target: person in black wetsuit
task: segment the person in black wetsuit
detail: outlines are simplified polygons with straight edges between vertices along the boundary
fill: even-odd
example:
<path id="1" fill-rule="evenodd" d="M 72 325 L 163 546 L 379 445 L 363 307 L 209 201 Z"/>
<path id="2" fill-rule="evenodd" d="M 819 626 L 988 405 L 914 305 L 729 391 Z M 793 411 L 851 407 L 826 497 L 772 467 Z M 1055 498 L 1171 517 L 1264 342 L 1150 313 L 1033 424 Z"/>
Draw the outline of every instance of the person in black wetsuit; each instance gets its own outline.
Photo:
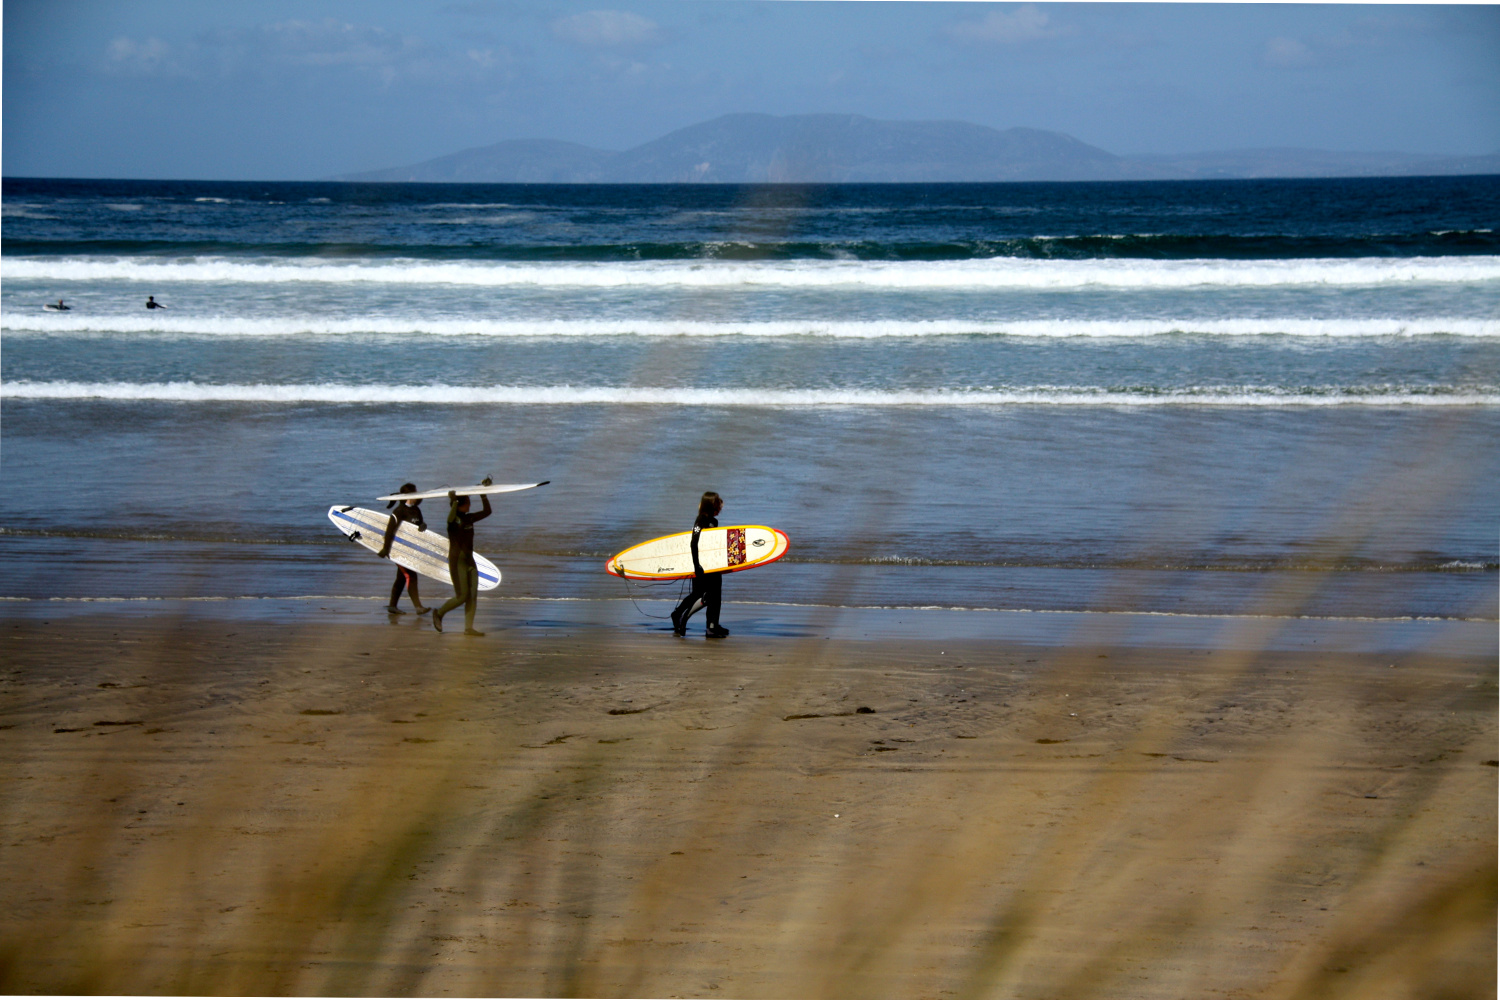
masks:
<path id="1" fill-rule="evenodd" d="M 400 524 L 404 522 L 414 523 L 419 531 L 427 530 L 420 508 L 421 500 L 390 501 L 387 508 L 395 508 L 389 519 L 382 546 L 378 554 L 382 558 L 388 557 Z M 432 609 L 422 605 L 418 591 L 419 574 L 399 564 L 386 611 L 394 615 L 406 614 L 397 606 L 403 590 L 408 593 L 416 613 L 420 615 L 428 613 Z M 415 484 L 407 483 L 400 488 L 399 493 L 412 493 L 416 491 Z"/>
<path id="2" fill-rule="evenodd" d="M 699 559 L 699 542 L 702 529 L 718 526 L 717 516 L 723 508 L 723 499 L 715 492 L 710 491 L 703 494 L 693 528 L 690 548 L 694 569 L 693 586 L 689 593 L 672 613 L 674 635 L 682 636 L 686 634 L 687 621 L 696 610 L 695 605 L 700 599 L 706 612 L 706 638 L 726 638 L 730 632 L 719 624 L 723 573 L 705 573 Z"/>
<path id="3" fill-rule="evenodd" d="M 149 295 L 145 305 L 148 310 L 167 308 L 163 305 L 154 301 L 154 295 Z"/>
<path id="4" fill-rule="evenodd" d="M 450 509 L 447 522 L 449 542 L 449 569 L 456 594 L 434 612 L 432 618 L 435 629 L 441 633 L 443 616 L 462 603 L 465 607 L 465 635 L 479 636 L 485 634 L 474 629 L 473 623 L 477 602 L 479 576 L 473 553 L 474 522 L 488 517 L 492 512 L 488 494 L 481 494 L 483 510 L 476 514 L 469 513 L 470 501 L 468 496 L 459 496 L 449 491 Z M 487 477 L 481 485 L 490 486 L 491 480 Z"/>

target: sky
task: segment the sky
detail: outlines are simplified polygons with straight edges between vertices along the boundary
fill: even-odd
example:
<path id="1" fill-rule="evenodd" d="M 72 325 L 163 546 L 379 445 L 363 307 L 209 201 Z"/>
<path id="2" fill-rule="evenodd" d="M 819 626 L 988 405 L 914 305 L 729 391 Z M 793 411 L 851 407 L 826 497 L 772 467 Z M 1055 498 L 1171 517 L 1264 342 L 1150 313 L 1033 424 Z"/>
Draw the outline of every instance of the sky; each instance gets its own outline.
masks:
<path id="1" fill-rule="evenodd" d="M 6 176 L 297 180 L 404 165 L 506 139 L 555 138 L 618 151 L 726 113 L 849 113 L 894 120 L 961 120 L 1003 129 L 1017 125 L 1058 131 L 1117 154 L 1174 153 L 1265 147 L 1451 154 L 1500 153 L 1500 6 L 963 3 L 838 0 L 255 0 L 4 0 L 1 168 Z"/>

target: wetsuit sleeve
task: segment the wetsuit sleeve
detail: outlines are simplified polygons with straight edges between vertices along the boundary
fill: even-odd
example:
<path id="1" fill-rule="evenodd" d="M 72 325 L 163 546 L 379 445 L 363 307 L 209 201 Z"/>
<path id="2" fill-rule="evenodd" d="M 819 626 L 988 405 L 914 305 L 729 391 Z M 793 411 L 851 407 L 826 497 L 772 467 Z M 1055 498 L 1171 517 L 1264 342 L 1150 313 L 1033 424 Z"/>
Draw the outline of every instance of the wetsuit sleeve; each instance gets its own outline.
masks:
<path id="1" fill-rule="evenodd" d="M 472 515 L 469 519 L 471 523 L 489 516 L 492 512 L 489 496 L 488 494 L 482 494 L 481 498 L 483 510 L 480 513 Z"/>
<path id="2" fill-rule="evenodd" d="M 447 518 L 448 525 L 460 521 L 460 517 L 457 500 L 453 498 L 450 502 L 449 512 Z"/>
<path id="3" fill-rule="evenodd" d="M 395 536 L 399 527 L 399 521 L 393 513 L 388 519 L 388 523 L 385 532 L 381 549 L 378 554 L 381 558 L 388 556 Z"/>
<path id="4" fill-rule="evenodd" d="M 705 575 L 699 559 L 699 542 L 702 529 L 700 525 L 695 524 L 692 530 L 690 545 L 691 556 L 695 575 L 700 577 Z"/>
<path id="5" fill-rule="evenodd" d="M 427 529 L 420 507 L 414 507 L 410 509 L 414 512 L 412 519 L 419 530 L 424 531 Z"/>

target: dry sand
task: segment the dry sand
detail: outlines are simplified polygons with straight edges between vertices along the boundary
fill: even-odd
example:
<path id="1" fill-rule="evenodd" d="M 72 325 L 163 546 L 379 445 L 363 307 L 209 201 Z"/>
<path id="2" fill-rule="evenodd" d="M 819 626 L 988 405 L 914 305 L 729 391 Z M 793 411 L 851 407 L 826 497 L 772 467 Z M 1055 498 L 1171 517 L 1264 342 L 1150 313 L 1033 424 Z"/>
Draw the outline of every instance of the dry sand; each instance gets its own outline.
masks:
<path id="1" fill-rule="evenodd" d="M 379 623 L 292 627 L 244 620 L 150 618 L 102 612 L 56 622 L 0 617 L 4 672 L 0 971 L 2 992 L 700 997 L 1494 997 L 1496 981 L 1496 671 L 1492 659 L 904 641 L 736 638 L 718 644 L 604 630 L 499 630 L 480 640 Z"/>

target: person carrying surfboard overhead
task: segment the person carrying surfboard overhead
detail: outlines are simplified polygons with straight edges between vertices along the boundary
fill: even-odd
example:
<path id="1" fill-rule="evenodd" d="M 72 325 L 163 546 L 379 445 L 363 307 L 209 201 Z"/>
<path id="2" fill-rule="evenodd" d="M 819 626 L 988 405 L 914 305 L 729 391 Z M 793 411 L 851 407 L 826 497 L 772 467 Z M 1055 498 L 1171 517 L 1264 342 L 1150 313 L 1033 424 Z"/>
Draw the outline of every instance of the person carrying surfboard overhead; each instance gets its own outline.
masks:
<path id="1" fill-rule="evenodd" d="M 688 594 L 672 613 L 673 632 L 676 636 L 686 635 L 687 621 L 696 610 L 695 605 L 701 598 L 706 614 L 705 638 L 725 638 L 730 632 L 719 624 L 723 573 L 706 574 L 699 559 L 699 543 L 701 531 L 718 526 L 717 516 L 722 510 L 725 501 L 715 492 L 709 491 L 703 494 L 692 531 L 690 549 L 694 571 L 693 586 Z"/>
<path id="2" fill-rule="evenodd" d="M 470 498 L 448 491 L 450 506 L 447 522 L 449 570 L 456 594 L 433 613 L 432 619 L 435 629 L 441 633 L 443 616 L 461 604 L 465 605 L 465 635 L 479 636 L 485 634 L 473 628 L 474 616 L 477 604 L 479 573 L 474 557 L 474 523 L 489 516 L 492 510 L 488 494 L 481 494 L 483 510 L 476 514 L 469 513 Z M 492 480 L 487 476 L 479 485 L 492 486 Z"/>
<path id="3" fill-rule="evenodd" d="M 394 540 L 402 522 L 414 523 L 419 531 L 427 530 L 420 508 L 421 499 L 409 499 L 402 501 L 389 501 L 388 508 L 395 508 L 389 519 L 381 548 L 378 554 L 379 558 L 388 558 Z M 389 614 L 398 615 L 406 613 L 397 606 L 403 589 L 409 594 L 412 604 L 418 615 L 426 614 L 432 609 L 422 605 L 418 591 L 419 573 L 398 564 L 397 571 L 386 610 Z M 413 483 L 406 483 L 400 488 L 399 493 L 413 493 L 417 490 Z"/>

